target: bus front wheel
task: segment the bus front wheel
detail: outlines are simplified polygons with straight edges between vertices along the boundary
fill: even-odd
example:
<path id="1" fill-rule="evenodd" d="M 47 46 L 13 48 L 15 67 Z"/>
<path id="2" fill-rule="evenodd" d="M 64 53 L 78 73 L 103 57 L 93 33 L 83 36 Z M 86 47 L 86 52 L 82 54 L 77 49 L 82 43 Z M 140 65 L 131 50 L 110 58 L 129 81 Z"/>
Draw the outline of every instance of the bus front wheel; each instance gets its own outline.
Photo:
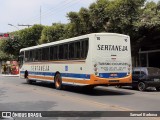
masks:
<path id="1" fill-rule="evenodd" d="M 62 79 L 60 73 L 57 73 L 55 76 L 54 80 L 55 88 L 59 90 L 63 89 L 62 88 Z"/>

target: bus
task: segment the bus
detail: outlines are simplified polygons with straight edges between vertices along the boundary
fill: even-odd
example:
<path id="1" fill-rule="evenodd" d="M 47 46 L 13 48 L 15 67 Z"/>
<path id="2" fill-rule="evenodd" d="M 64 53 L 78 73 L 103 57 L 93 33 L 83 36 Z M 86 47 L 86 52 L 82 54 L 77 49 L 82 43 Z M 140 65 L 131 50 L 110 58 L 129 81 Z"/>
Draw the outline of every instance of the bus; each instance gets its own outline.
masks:
<path id="1" fill-rule="evenodd" d="M 132 71 L 131 57 L 130 36 L 116 33 L 93 33 L 89 34 L 67 39 L 54 42 L 48 43 L 26 48 L 20 49 L 20 78 L 25 78 L 28 84 L 29 83 L 40 81 L 54 82 L 56 89 L 62 89 L 63 84 L 68 84 L 86 86 L 90 86 L 90 88 L 94 88 L 96 86 L 104 86 L 124 84 L 128 83 L 132 83 Z"/>

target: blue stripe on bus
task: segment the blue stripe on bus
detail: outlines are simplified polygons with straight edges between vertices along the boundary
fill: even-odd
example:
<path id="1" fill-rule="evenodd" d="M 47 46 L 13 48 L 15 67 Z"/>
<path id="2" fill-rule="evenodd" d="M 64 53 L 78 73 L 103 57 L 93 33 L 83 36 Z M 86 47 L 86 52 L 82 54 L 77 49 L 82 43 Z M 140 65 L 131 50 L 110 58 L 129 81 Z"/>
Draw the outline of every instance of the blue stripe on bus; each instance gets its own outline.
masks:
<path id="1" fill-rule="evenodd" d="M 116 76 L 112 76 L 112 74 L 112 73 L 99 73 L 99 77 L 104 78 L 122 78 L 127 76 L 127 73 L 113 73 L 114 74 L 116 74 Z"/>
<path id="2" fill-rule="evenodd" d="M 86 79 L 90 79 L 90 74 L 83 74 L 69 73 L 61 73 L 61 76 L 64 77 L 80 78 Z M 114 73 L 118 75 L 114 76 L 110 75 L 113 73 L 99 73 L 99 77 L 104 78 L 122 78 L 127 76 L 127 73 Z M 54 76 L 55 74 L 55 72 L 33 72 L 29 71 L 29 74 L 34 75 L 39 75 L 50 76 Z M 23 74 L 26 72 L 24 71 L 19 72 L 22 74 Z"/>
<path id="3" fill-rule="evenodd" d="M 62 78 L 63 77 L 67 77 L 78 78 L 90 79 L 90 74 L 83 74 L 69 73 L 61 73 Z M 32 75 L 40 75 L 49 76 L 53 76 L 56 74 L 53 72 L 33 72 L 29 71 L 29 74 Z M 24 71 L 19 72 L 22 74 L 23 74 L 26 72 Z"/>

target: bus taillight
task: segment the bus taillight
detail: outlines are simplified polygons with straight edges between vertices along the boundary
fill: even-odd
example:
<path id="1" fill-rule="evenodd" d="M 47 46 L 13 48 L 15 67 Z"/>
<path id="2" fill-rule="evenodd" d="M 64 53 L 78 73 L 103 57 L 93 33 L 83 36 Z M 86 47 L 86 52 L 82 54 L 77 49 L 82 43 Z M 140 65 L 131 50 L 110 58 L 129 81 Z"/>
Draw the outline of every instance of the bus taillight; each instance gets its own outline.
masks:
<path id="1" fill-rule="evenodd" d="M 97 77 L 99 73 L 98 72 L 97 64 L 94 64 L 94 72 Z"/>
<path id="2" fill-rule="evenodd" d="M 130 74 L 131 66 L 129 63 L 128 68 L 128 76 Z"/>

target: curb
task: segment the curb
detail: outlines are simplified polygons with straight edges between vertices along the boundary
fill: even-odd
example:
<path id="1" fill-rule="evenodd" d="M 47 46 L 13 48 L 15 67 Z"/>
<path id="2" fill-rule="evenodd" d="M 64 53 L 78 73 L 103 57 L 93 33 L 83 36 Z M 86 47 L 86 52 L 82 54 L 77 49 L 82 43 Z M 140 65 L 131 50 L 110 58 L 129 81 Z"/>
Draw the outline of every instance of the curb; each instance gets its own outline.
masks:
<path id="1" fill-rule="evenodd" d="M 7 75 L 1 74 L 0 76 L 7 77 L 19 77 L 19 73 L 18 75 L 9 75 L 5 74 Z"/>

